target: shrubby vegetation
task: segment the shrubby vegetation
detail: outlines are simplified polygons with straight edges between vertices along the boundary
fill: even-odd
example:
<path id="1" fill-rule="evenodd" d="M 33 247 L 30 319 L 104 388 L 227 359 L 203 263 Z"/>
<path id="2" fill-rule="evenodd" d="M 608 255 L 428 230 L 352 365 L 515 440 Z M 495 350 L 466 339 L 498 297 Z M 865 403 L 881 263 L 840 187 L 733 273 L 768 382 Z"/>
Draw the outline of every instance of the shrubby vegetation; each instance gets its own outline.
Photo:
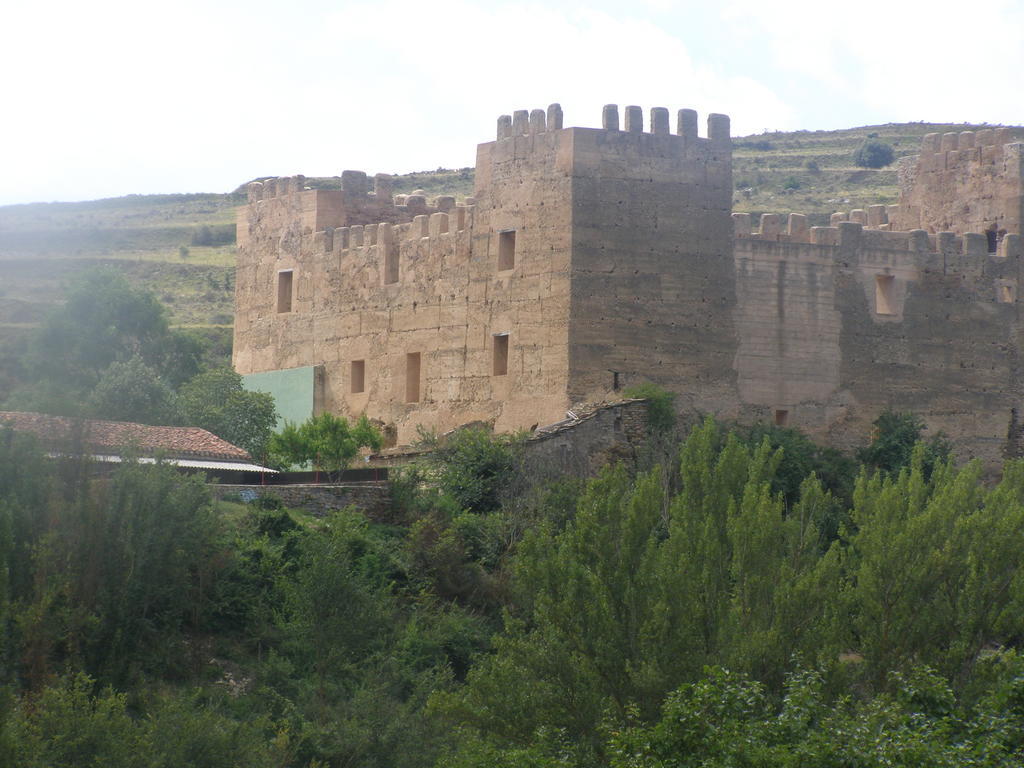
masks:
<path id="1" fill-rule="evenodd" d="M 268 448 L 271 459 L 282 467 L 311 465 L 318 471 L 326 472 L 329 478 L 336 480 L 363 447 L 380 450 L 382 443 L 382 435 L 364 415 L 353 425 L 349 425 L 347 419 L 325 412 L 311 417 L 299 426 L 286 422 L 284 428 L 270 437 Z"/>
<path id="2" fill-rule="evenodd" d="M 645 472 L 612 465 L 589 483 L 553 478 L 530 464 L 521 436 L 496 437 L 480 427 L 438 438 L 429 460 L 396 474 L 391 514 L 372 520 L 350 509 L 314 520 L 263 498 L 248 505 L 212 502 L 205 485 L 166 466 L 128 463 L 103 476 L 83 460 L 47 460 L 33 440 L 0 427 L 0 766 L 448 766 L 630 766 L 1012 766 L 1024 762 L 1024 662 L 1017 651 L 1024 632 L 1024 460 L 1009 461 L 997 482 L 984 482 L 979 464 L 954 465 L 941 435 L 921 443 L 922 423 L 907 413 L 880 416 L 873 441 L 855 459 L 815 445 L 797 431 L 765 426 L 732 429 L 707 419 L 680 444 L 640 461 Z M 260 429 L 245 425 L 239 381 L 227 371 L 207 371 L 174 388 L 160 375 L 161 358 L 130 342 L 123 355 L 95 368 L 94 408 L 119 381 L 164 381 L 184 419 L 237 431 L 236 441 L 259 439 Z M 326 470 L 338 468 L 379 437 L 371 426 L 331 418 L 295 427 L 284 441 Z M 659 447 L 675 439 L 670 392 L 644 388 Z M 139 386 L 139 403 L 162 398 Z"/>

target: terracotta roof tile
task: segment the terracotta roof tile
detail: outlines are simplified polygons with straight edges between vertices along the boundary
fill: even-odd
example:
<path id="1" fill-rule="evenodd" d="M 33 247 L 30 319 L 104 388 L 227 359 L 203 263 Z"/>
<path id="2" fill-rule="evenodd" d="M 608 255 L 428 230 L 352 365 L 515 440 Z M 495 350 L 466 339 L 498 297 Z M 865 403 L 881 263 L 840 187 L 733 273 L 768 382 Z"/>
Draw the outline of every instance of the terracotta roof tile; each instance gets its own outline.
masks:
<path id="1" fill-rule="evenodd" d="M 231 460 L 252 460 L 247 452 L 203 429 L 195 427 L 152 426 L 135 423 L 73 418 L 26 412 L 0 412 L 0 425 L 7 424 L 17 431 L 35 434 L 48 448 L 58 447 L 71 441 L 79 440 L 92 451 L 118 454 L 125 448 L 131 446 L 143 456 L 152 456 L 160 451 L 170 458 L 203 457 Z"/>

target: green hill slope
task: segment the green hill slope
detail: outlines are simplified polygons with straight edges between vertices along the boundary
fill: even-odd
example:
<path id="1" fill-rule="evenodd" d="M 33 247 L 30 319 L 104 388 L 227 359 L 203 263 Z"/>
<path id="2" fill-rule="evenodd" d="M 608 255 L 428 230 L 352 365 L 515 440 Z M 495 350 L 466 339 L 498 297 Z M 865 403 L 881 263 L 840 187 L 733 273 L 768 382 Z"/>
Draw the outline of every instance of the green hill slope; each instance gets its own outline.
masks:
<path id="1" fill-rule="evenodd" d="M 919 152 L 922 137 L 928 133 L 957 132 L 992 127 L 984 124 L 945 124 L 924 122 L 869 126 L 833 131 L 805 131 L 768 133 L 734 139 L 733 168 L 734 188 L 733 206 L 735 211 L 783 213 L 795 212 L 809 214 L 813 224 L 827 224 L 830 213 L 877 204 L 896 203 L 898 196 L 896 162 L 878 170 L 858 167 L 853 163 L 853 154 L 866 138 L 875 138 L 893 147 L 896 159 Z M 1015 133 L 1024 137 L 1024 128 Z"/>

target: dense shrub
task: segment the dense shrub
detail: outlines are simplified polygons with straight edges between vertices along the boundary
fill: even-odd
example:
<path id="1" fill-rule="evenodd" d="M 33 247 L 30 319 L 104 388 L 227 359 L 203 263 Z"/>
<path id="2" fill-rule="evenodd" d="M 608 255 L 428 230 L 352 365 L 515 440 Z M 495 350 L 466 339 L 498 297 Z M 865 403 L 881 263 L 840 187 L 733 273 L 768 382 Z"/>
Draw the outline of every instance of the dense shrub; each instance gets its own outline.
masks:
<path id="1" fill-rule="evenodd" d="M 876 139 L 866 139 L 855 152 L 853 158 L 855 165 L 868 168 L 881 168 L 892 163 L 895 156 L 892 146 Z"/>
<path id="2" fill-rule="evenodd" d="M 500 506 L 504 494 L 512 485 L 516 478 L 520 455 L 521 441 L 520 436 L 496 435 L 483 428 L 469 428 L 459 430 L 452 434 L 434 454 L 439 487 L 462 509 L 482 513 L 494 511 Z"/>

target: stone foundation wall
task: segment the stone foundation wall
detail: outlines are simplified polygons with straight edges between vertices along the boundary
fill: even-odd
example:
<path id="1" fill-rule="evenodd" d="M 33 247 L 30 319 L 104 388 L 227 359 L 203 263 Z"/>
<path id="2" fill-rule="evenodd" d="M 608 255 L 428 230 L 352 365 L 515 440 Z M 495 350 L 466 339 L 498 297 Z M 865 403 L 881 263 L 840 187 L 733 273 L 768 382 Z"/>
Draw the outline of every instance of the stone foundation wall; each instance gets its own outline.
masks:
<path id="1" fill-rule="evenodd" d="M 599 407 L 577 420 L 564 422 L 532 435 L 525 444 L 525 464 L 532 477 L 555 478 L 568 475 L 584 478 L 593 477 L 604 465 L 622 462 L 635 469 L 648 436 L 647 402 L 643 400 L 631 400 Z"/>
<path id="2" fill-rule="evenodd" d="M 208 486 L 212 494 L 217 499 L 236 496 L 249 503 L 262 496 L 277 498 L 286 507 L 303 509 L 317 516 L 323 516 L 332 511 L 352 506 L 372 519 L 387 519 L 391 504 L 388 482 L 365 482 L 367 483 L 333 485 L 322 484 L 268 485 L 216 484 Z"/>

